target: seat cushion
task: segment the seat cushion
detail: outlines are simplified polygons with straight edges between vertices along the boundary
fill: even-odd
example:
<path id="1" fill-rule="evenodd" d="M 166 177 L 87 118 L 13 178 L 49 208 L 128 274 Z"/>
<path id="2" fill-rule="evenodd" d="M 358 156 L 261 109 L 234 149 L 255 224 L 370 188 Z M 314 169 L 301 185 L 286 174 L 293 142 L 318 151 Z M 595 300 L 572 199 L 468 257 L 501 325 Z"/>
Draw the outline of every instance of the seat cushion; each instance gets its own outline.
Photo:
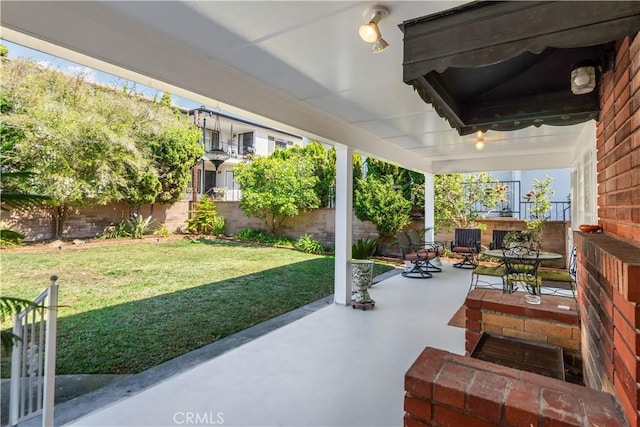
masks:
<path id="1" fill-rule="evenodd" d="M 549 281 L 564 282 L 573 282 L 573 278 L 566 271 L 548 270 L 538 269 L 538 276 L 543 280 Z"/>
<path id="2" fill-rule="evenodd" d="M 426 260 L 425 254 L 423 254 L 419 255 L 419 254 L 415 252 L 413 252 L 405 254 L 404 259 L 413 262 L 418 261 L 422 261 Z"/>
<path id="3" fill-rule="evenodd" d="M 505 274 L 505 267 L 483 266 L 485 265 L 479 265 L 473 270 L 473 274 L 480 275 L 492 276 L 497 277 L 503 277 Z"/>
<path id="4" fill-rule="evenodd" d="M 459 253 L 470 253 L 474 252 L 474 249 L 469 247 L 461 246 L 456 246 L 452 248 L 452 252 Z"/>

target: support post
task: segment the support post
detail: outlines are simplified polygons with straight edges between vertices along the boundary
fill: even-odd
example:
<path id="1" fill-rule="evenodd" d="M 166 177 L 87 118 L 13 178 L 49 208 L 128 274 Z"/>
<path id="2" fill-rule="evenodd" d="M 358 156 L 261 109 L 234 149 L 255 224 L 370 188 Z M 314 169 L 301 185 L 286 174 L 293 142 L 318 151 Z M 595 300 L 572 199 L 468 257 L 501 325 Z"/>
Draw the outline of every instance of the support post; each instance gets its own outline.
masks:
<path id="1" fill-rule="evenodd" d="M 334 291 L 334 303 L 349 305 L 351 298 L 351 292 L 352 284 L 350 260 L 351 256 L 352 234 L 353 190 L 353 150 L 345 146 L 336 146 L 336 196 L 335 219 L 335 268 Z"/>
<path id="2" fill-rule="evenodd" d="M 42 427 L 54 426 L 55 373 L 56 353 L 57 317 L 58 295 L 58 283 L 57 285 L 58 276 L 51 276 L 51 283 L 49 289 L 47 313 L 45 351 L 44 382 L 44 393 Z"/>
<path id="3" fill-rule="evenodd" d="M 435 221 L 434 206 L 435 202 L 434 191 L 434 175 L 431 173 L 425 173 L 425 187 L 424 224 L 424 228 L 427 230 L 424 237 L 425 241 L 434 241 L 435 229 L 434 231 Z"/>

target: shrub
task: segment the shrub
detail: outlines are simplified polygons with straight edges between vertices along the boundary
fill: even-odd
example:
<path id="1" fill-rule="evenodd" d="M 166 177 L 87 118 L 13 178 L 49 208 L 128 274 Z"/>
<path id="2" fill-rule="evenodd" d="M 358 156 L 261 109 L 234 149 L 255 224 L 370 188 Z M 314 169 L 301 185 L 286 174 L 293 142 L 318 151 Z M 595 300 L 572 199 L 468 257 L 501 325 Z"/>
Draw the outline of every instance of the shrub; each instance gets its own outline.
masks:
<path id="1" fill-rule="evenodd" d="M 235 235 L 236 238 L 243 240 L 257 242 L 269 243 L 269 238 L 265 231 L 257 229 L 251 228 L 245 228 L 238 231 Z"/>
<path id="2" fill-rule="evenodd" d="M 226 225 L 226 222 L 223 216 L 216 216 L 213 218 L 212 225 L 212 234 L 216 235 L 220 235 L 224 234 Z"/>
<path id="3" fill-rule="evenodd" d="M 114 226 L 112 225 L 106 228 L 100 237 L 103 239 L 112 239 L 126 237 L 141 239 L 143 235 L 148 234 L 153 220 L 151 216 L 144 218 L 138 214 L 133 214 L 129 220 L 123 221 Z"/>
<path id="4" fill-rule="evenodd" d="M 138 214 L 133 214 L 131 219 L 128 220 L 125 225 L 125 229 L 129 236 L 137 239 L 141 239 L 143 235 L 148 233 L 150 226 L 153 221 L 151 216 L 144 218 Z"/>
<path id="5" fill-rule="evenodd" d="M 171 232 L 166 225 L 167 224 L 162 224 L 155 229 L 153 234 L 157 236 L 164 237 L 168 237 L 172 234 Z"/>
<path id="6" fill-rule="evenodd" d="M 0 248 L 6 248 L 13 247 L 22 245 L 23 243 L 24 236 L 14 230 L 7 228 L 0 227 Z"/>
<path id="7" fill-rule="evenodd" d="M 359 239 L 353 244 L 352 249 L 352 259 L 367 259 L 371 257 L 374 253 L 377 247 L 378 243 L 378 239 L 372 238 L 373 239 L 367 238 L 363 239 Z"/>
<path id="8" fill-rule="evenodd" d="M 320 242 L 314 239 L 311 234 L 305 234 L 298 239 L 294 244 L 294 248 L 300 251 L 308 253 L 321 255 L 325 253 L 324 248 Z"/>
<path id="9" fill-rule="evenodd" d="M 289 238 L 285 236 L 273 236 L 262 230 L 251 228 L 245 228 L 238 231 L 235 235 L 236 238 L 247 241 L 256 242 L 273 245 L 274 246 L 287 247 L 291 248 L 294 247 L 293 241 Z"/>
<path id="10" fill-rule="evenodd" d="M 196 208 L 189 213 L 194 215 L 187 220 L 187 231 L 192 233 L 209 235 L 212 234 L 224 234 L 225 222 L 223 217 L 218 215 L 213 200 L 207 196 L 203 196 L 199 202 L 195 204 Z"/>

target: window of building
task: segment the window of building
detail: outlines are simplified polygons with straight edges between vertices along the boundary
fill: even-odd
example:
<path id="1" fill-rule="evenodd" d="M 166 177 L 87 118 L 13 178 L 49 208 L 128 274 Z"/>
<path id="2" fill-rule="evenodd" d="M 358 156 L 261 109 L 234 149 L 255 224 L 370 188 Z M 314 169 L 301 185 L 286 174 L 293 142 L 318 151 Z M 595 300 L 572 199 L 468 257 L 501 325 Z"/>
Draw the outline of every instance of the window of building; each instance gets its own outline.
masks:
<path id="1" fill-rule="evenodd" d="M 206 130 L 204 133 L 205 141 L 204 139 L 205 152 L 209 152 L 220 148 L 219 132 L 212 130 Z"/>
<path id="2" fill-rule="evenodd" d="M 248 132 L 244 133 L 240 133 L 238 136 L 238 140 L 239 154 L 242 155 L 252 154 L 254 152 L 253 137 L 253 132 Z"/>

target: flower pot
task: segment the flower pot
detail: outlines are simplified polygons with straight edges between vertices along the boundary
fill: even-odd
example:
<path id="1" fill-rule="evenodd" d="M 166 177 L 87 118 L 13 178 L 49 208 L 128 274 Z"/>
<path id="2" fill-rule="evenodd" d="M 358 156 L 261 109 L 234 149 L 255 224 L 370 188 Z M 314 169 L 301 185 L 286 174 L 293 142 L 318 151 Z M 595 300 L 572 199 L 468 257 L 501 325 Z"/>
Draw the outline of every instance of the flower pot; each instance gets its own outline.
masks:
<path id="1" fill-rule="evenodd" d="M 368 288 L 372 285 L 374 261 L 367 260 L 351 259 L 352 271 L 352 283 L 355 290 L 352 296 L 352 301 L 362 304 L 374 303 L 368 292 Z"/>

